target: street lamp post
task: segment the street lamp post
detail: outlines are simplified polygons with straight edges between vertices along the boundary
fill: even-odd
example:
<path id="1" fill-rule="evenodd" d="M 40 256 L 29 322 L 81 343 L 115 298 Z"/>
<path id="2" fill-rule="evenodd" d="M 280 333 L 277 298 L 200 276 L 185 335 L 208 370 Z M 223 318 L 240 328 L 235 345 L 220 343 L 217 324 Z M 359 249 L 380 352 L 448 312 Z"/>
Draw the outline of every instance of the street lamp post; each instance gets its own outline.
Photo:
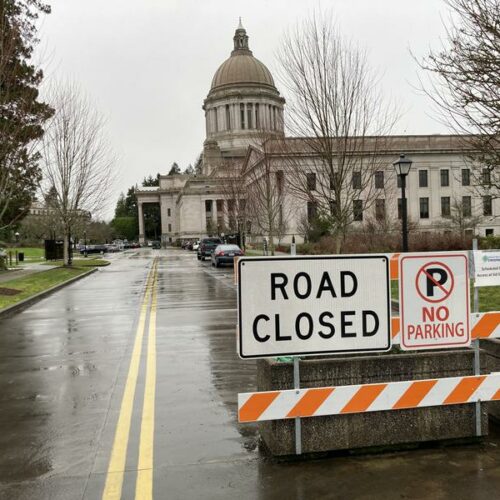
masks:
<path id="1" fill-rule="evenodd" d="M 87 255 L 87 234 L 85 229 L 84 231 L 84 256 L 86 259 Z"/>
<path id="2" fill-rule="evenodd" d="M 406 178 L 411 168 L 412 161 L 406 158 L 404 154 L 401 154 L 399 160 L 393 163 L 397 174 L 401 180 L 401 189 L 402 195 L 401 200 L 402 222 L 402 236 L 403 252 L 408 252 L 408 216 L 407 212 L 406 187 Z"/>

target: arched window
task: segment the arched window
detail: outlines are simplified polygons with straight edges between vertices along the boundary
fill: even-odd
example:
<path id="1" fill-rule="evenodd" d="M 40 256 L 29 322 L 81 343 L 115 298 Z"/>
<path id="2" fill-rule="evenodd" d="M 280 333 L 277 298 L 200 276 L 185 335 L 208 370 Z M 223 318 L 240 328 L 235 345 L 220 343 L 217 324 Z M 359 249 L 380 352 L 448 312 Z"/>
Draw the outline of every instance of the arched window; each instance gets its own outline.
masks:
<path id="1" fill-rule="evenodd" d="M 249 103 L 247 105 L 247 124 L 248 129 L 252 129 L 253 127 L 253 104 Z"/>
<path id="2" fill-rule="evenodd" d="M 240 115 L 241 129 L 245 129 L 245 106 L 242 102 L 242 104 L 240 104 Z"/>
<path id="3" fill-rule="evenodd" d="M 231 119 L 230 106 L 228 105 L 225 106 L 226 118 L 226 130 L 231 130 Z"/>

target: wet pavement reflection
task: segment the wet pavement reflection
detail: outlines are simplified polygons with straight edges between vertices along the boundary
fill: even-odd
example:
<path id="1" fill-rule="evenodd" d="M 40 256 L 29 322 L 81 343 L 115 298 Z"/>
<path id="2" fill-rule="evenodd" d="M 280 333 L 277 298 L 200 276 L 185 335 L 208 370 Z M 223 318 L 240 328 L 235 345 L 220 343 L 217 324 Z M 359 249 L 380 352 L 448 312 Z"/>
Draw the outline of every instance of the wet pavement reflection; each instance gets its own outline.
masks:
<path id="1" fill-rule="evenodd" d="M 500 437 L 497 429 L 480 444 L 447 447 L 439 446 L 418 450 L 362 456 L 337 456 L 305 462 L 277 462 L 260 451 L 255 425 L 238 425 L 236 415 L 237 393 L 255 390 L 256 363 L 238 359 L 236 352 L 236 296 L 231 269 L 213 269 L 208 262 L 200 263 L 192 252 L 144 250 L 114 257 L 112 265 L 60 291 L 14 317 L 0 320 L 0 499 L 32 498 L 41 499 L 101 498 L 129 363 L 146 277 L 154 257 L 158 255 L 157 363 L 153 486 L 156 499 L 305 499 L 328 498 L 363 499 L 422 498 L 487 499 L 500 497 Z M 141 413 L 145 381 L 145 354 L 142 355 L 132 418 L 122 498 L 134 498 Z"/>

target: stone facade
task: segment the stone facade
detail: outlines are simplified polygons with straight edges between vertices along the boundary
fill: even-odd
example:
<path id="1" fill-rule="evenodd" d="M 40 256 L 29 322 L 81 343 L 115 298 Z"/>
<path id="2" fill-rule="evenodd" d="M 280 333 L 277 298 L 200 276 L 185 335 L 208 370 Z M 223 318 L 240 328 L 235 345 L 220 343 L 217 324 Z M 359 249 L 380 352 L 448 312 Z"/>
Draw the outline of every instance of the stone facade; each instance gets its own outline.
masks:
<path id="1" fill-rule="evenodd" d="M 290 157 L 300 158 L 298 169 L 302 172 L 314 171 L 315 156 L 303 148 L 302 139 L 284 138 L 284 100 L 275 85 L 272 75 L 266 66 L 254 57 L 249 47 L 247 33 L 240 23 L 233 38 L 234 46 L 230 56 L 215 73 L 210 90 L 203 104 L 206 126 L 206 139 L 203 146 L 201 173 L 194 176 L 181 175 L 161 176 L 159 188 L 141 188 L 136 191 L 139 208 L 139 239 L 144 244 L 143 203 L 159 203 L 161 207 L 162 241 L 167 244 L 184 239 L 195 239 L 220 232 L 228 224 L 227 205 L 229 201 L 223 178 L 234 175 L 233 171 L 248 172 L 262 167 L 262 158 L 271 159 L 273 173 L 284 169 L 283 155 L 276 151 L 267 151 L 263 154 L 263 141 L 274 141 L 284 147 Z M 419 136 L 394 136 L 382 138 L 388 145 L 380 152 L 381 169 L 384 173 L 384 186 L 379 193 L 386 213 L 397 221 L 400 191 L 397 186 L 393 163 L 401 153 L 407 154 L 414 163 L 407 179 L 408 212 L 410 221 L 416 223 L 421 231 L 445 227 L 450 220 L 447 212 L 449 205 L 470 203 L 470 214 L 482 218 L 475 230 L 480 234 L 500 234 L 500 224 L 495 216 L 500 210 L 500 200 L 492 200 L 491 211 L 485 209 L 484 202 L 465 181 L 462 172 L 469 169 L 466 141 L 464 137 L 444 135 L 423 135 Z M 285 193 L 282 203 L 288 216 L 285 235 L 281 235 L 281 241 L 289 242 L 294 234 L 300 243 L 302 219 L 307 218 L 308 209 L 307 202 L 290 193 Z M 363 220 L 351 223 L 354 230 L 375 216 L 375 202 L 363 214 Z M 261 239 L 263 235 L 253 225 L 253 237 Z M 245 176 L 244 182 L 251 183 L 251 176 Z"/>

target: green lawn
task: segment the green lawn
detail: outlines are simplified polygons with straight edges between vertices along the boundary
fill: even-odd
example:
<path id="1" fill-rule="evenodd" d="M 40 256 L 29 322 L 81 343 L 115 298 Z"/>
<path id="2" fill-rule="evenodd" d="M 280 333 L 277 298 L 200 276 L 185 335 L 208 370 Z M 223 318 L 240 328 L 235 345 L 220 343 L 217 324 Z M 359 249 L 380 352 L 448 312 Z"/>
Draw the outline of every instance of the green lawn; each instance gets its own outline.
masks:
<path id="1" fill-rule="evenodd" d="M 500 311 L 500 287 L 481 287 L 479 290 L 479 312 Z M 398 280 L 391 280 L 391 292 L 393 300 L 399 300 Z M 471 311 L 473 306 L 473 297 L 474 291 L 472 280 L 470 285 L 471 297 Z"/>
<path id="2" fill-rule="evenodd" d="M 20 293 L 13 295 L 2 295 L 0 292 L 0 309 L 7 307 L 38 293 L 86 272 L 88 272 L 89 267 L 73 267 L 71 268 L 59 268 L 51 269 L 26 276 L 0 283 L 0 288 L 19 290 Z"/>
<path id="3" fill-rule="evenodd" d="M 25 263 L 34 263 L 45 262 L 45 257 L 44 259 L 45 252 L 43 248 L 33 247 L 9 247 L 4 249 L 7 254 L 12 253 L 12 266 L 16 265 L 15 262 L 15 256 L 16 250 L 19 254 L 19 252 L 23 252 L 25 256 Z"/>

